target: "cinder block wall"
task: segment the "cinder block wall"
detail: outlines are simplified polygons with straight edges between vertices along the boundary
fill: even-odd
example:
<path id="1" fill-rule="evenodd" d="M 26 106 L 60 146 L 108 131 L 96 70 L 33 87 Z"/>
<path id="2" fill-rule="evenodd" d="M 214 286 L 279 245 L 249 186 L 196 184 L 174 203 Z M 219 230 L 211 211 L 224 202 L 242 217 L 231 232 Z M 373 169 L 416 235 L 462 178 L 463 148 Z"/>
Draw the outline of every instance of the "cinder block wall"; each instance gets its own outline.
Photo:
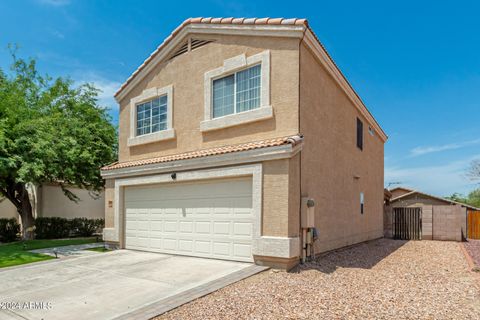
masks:
<path id="1" fill-rule="evenodd" d="M 389 238 L 393 237 L 392 226 L 392 213 L 394 207 L 422 207 L 422 240 L 435 240 L 458 241 L 462 241 L 466 235 L 467 225 L 466 218 L 467 213 L 466 208 L 459 205 L 429 205 L 431 204 L 422 205 L 418 203 L 395 203 L 390 206 L 385 206 L 384 217 L 384 235 Z"/>
<path id="2" fill-rule="evenodd" d="M 390 205 L 384 205 L 384 237 L 388 238 L 392 238 L 393 237 L 392 224 L 392 219 L 393 207 Z"/>
<path id="3" fill-rule="evenodd" d="M 431 205 L 424 205 L 426 206 L 422 206 L 422 239 L 427 240 L 432 240 L 433 236 L 433 206 Z"/>
<path id="4" fill-rule="evenodd" d="M 465 235 L 466 225 L 466 209 L 456 205 L 448 205 L 444 206 L 433 206 L 433 240 L 445 240 L 462 241 L 462 231 Z"/>

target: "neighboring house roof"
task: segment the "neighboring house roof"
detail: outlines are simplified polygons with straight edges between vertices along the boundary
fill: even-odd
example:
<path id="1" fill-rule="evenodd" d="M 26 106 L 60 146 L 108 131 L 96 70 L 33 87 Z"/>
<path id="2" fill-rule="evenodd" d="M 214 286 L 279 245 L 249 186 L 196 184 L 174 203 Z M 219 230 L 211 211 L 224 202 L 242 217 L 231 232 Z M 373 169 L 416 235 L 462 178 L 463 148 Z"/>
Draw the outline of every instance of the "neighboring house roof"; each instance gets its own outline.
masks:
<path id="1" fill-rule="evenodd" d="M 405 198 L 415 194 L 419 194 L 424 196 L 448 203 L 454 205 L 460 205 L 467 208 L 474 210 L 480 210 L 479 208 L 463 203 L 462 203 L 452 200 L 444 198 L 421 192 L 416 190 L 412 190 L 412 191 L 391 199 L 390 202 L 394 202 Z"/>
<path id="2" fill-rule="evenodd" d="M 210 156 L 237 152 L 278 146 L 290 144 L 294 147 L 302 143 L 303 141 L 303 136 L 299 135 L 290 136 L 264 140 L 235 145 L 231 145 L 200 150 L 178 154 L 164 156 L 140 160 L 124 162 L 119 162 L 103 167 L 102 170 L 106 171 L 111 170 L 145 165 L 190 159 Z"/>
<path id="3" fill-rule="evenodd" d="M 222 33 L 230 33 L 235 34 L 233 26 L 240 27 L 259 27 L 261 26 L 278 27 L 278 31 L 285 31 L 284 27 L 291 27 L 300 26 L 304 28 L 303 37 L 307 33 L 313 37 L 315 42 L 320 46 L 320 54 L 324 60 L 327 60 L 330 65 L 326 67 L 329 72 L 334 74 L 334 79 L 340 83 L 342 88 L 346 89 L 347 94 L 368 120 L 377 130 L 383 141 L 387 141 L 387 136 L 376 120 L 364 104 L 360 97 L 353 88 L 327 51 L 316 35 L 310 27 L 307 20 L 294 18 L 287 19 L 283 18 L 208 18 L 197 17 L 199 18 L 188 18 L 175 29 L 157 48 L 131 75 L 121 86 L 114 95 L 117 100 L 122 98 L 123 93 L 130 84 L 138 77 L 143 77 L 150 71 L 147 66 L 153 61 L 157 59 L 163 51 L 173 50 L 172 45 L 176 37 L 189 27 L 195 26 L 210 25 L 227 26 L 227 29 L 222 30 Z M 210 30 L 212 31 L 192 29 L 191 32 L 214 33 L 220 31 Z M 258 35 L 262 35 L 261 30 Z"/>
<path id="4" fill-rule="evenodd" d="M 396 192 L 394 191 L 402 190 L 407 192 L 411 192 L 415 190 L 413 189 L 411 189 L 403 187 L 395 187 L 395 188 L 388 190 L 392 193 Z"/>
<path id="5" fill-rule="evenodd" d="M 386 188 L 384 188 L 384 200 L 390 200 L 392 197 L 392 193 Z"/>

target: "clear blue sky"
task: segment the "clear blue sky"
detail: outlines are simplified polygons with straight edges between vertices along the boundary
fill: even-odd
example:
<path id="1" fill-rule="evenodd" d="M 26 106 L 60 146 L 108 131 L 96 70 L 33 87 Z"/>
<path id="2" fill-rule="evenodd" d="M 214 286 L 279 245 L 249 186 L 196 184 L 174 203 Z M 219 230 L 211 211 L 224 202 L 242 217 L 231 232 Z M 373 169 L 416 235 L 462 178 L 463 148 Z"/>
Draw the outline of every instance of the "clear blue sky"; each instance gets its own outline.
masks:
<path id="1" fill-rule="evenodd" d="M 53 76 L 69 75 L 76 81 L 95 82 L 103 91 L 101 102 L 111 107 L 113 115 L 119 111 L 112 97 L 114 91 L 185 18 L 200 16 L 229 17 L 299 17 L 306 18 L 342 70 L 389 136 L 385 149 L 385 183 L 400 181 L 405 185 L 438 195 L 446 195 L 455 192 L 465 193 L 476 187 L 464 174 L 471 160 L 480 157 L 480 3 L 475 1 L 299 1 L 225 1 L 215 0 L 193 1 L 105 1 L 79 0 L 38 0 L 12 1 L 2 0 L 0 4 L 0 68 L 7 68 L 10 62 L 6 47 L 8 43 L 18 43 L 21 47 L 19 54 L 24 57 L 36 57 L 40 70 Z"/>

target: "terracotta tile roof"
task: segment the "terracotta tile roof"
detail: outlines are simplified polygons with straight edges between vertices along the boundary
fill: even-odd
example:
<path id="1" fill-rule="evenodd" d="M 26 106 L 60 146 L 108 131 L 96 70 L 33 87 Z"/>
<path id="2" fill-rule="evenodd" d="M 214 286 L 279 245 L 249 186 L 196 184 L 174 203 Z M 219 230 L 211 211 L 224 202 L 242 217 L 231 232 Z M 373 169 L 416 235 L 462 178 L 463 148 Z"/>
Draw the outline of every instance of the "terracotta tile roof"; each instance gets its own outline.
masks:
<path id="1" fill-rule="evenodd" d="M 227 18 L 205 18 L 200 17 L 196 18 L 188 18 L 173 31 L 157 48 L 132 74 L 121 86 L 113 96 L 117 96 L 133 79 L 137 74 L 143 70 L 146 66 L 160 51 L 164 47 L 186 26 L 190 24 L 225 24 L 266 25 L 266 24 L 273 25 L 304 25 L 308 28 L 308 23 L 306 19 L 300 19 L 294 18 L 290 19 L 278 18 L 235 18 L 231 17 Z"/>
<path id="2" fill-rule="evenodd" d="M 102 168 L 103 171 L 113 170 L 118 169 L 138 166 L 182 160 L 192 159 L 209 156 L 218 155 L 236 152 L 245 151 L 264 148 L 291 144 L 293 147 L 303 142 L 303 136 L 299 135 L 294 136 L 289 136 L 246 143 L 242 144 L 232 145 L 200 150 L 178 154 L 146 159 L 126 162 L 119 162 L 113 163 Z"/>

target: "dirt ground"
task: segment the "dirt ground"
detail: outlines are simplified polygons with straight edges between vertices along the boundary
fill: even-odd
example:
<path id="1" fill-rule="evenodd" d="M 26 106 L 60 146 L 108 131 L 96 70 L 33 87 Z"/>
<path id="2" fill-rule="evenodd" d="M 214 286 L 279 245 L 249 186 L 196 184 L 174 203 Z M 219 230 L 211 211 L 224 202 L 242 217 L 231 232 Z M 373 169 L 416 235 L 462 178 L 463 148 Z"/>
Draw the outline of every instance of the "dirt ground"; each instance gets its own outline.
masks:
<path id="1" fill-rule="evenodd" d="M 468 268 L 467 262 L 458 242 L 424 241 L 402 241 L 386 239 L 381 239 L 352 247 L 332 252 L 319 257 L 316 262 L 298 267 L 294 272 L 277 272 L 269 270 L 234 284 L 168 312 L 155 319 L 480 319 L 480 287 L 477 279 Z"/>

